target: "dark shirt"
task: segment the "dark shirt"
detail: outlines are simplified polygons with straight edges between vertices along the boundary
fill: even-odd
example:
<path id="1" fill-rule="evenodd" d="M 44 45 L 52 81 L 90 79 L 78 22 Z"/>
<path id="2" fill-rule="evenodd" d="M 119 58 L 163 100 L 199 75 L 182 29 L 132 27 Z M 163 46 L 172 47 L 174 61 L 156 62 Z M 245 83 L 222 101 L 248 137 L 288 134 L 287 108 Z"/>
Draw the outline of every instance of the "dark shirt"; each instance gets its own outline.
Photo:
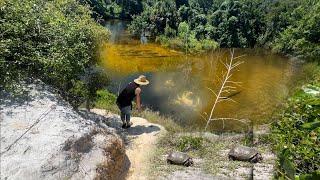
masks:
<path id="1" fill-rule="evenodd" d="M 132 102 L 133 100 L 136 96 L 135 91 L 139 86 L 139 85 L 133 82 L 130 82 L 122 91 L 117 98 L 117 105 L 121 108 L 128 106 L 131 106 L 132 108 Z"/>

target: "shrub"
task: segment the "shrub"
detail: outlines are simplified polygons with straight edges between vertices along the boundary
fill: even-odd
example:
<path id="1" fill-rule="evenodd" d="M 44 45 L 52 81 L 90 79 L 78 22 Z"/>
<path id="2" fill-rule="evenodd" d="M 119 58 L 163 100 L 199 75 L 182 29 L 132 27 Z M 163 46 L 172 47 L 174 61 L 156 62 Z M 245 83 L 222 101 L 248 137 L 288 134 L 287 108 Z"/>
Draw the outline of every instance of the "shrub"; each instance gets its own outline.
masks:
<path id="1" fill-rule="evenodd" d="M 203 39 L 199 40 L 196 38 L 196 34 L 195 31 L 190 31 L 189 26 L 186 22 L 181 22 L 179 25 L 178 30 L 178 34 L 179 35 L 175 36 L 175 31 L 170 28 L 170 27 L 165 30 L 169 32 L 164 35 L 160 35 L 156 37 L 156 42 L 160 42 L 160 44 L 166 47 L 170 47 L 171 48 L 185 51 L 187 53 L 198 53 L 205 52 L 210 50 L 214 50 L 219 47 L 219 44 L 213 40 L 206 38 L 208 39 Z M 171 35 L 170 36 L 167 34 L 171 33 Z"/>
<path id="2" fill-rule="evenodd" d="M 115 106 L 116 99 L 116 95 L 111 93 L 107 90 L 98 90 L 97 93 L 97 95 L 95 103 L 95 107 L 99 108 L 108 109 L 113 106 Z"/>
<path id="3" fill-rule="evenodd" d="M 315 173 L 320 167 L 320 161 L 319 157 L 320 151 L 320 139 L 319 135 L 320 131 L 320 120 L 319 116 L 320 112 L 320 98 L 316 96 L 308 94 L 301 90 L 300 90 L 291 98 L 289 100 L 285 109 L 279 115 L 279 121 L 272 123 L 272 136 L 275 150 L 278 154 L 278 165 L 280 172 L 282 171 L 287 177 L 292 178 L 296 175 L 301 175 Z"/>
<path id="4" fill-rule="evenodd" d="M 320 50 L 320 44 L 319 46 L 320 38 L 320 2 L 312 5 L 312 7 L 307 6 L 308 10 L 303 16 L 302 18 L 297 21 L 291 26 L 290 25 L 287 29 L 280 33 L 280 36 L 275 40 L 273 48 L 274 52 L 281 52 L 303 58 L 308 59 L 314 60 L 319 62 Z M 297 11 L 302 8 L 301 6 Z"/>
<path id="5" fill-rule="evenodd" d="M 61 94 L 75 106 L 79 105 L 79 101 L 73 99 L 76 97 L 84 99 L 84 94 L 78 92 L 90 92 L 80 78 L 84 75 L 84 71 L 97 63 L 97 51 L 102 42 L 108 39 L 110 33 L 95 22 L 91 17 L 91 12 L 88 7 L 81 5 L 78 1 L 74 0 L 47 1 L 37 0 L 0 0 L 0 19 L 1 23 L 0 30 L 1 39 L 0 44 L 1 49 L 0 54 L 0 71 L 1 75 L 0 84 L 6 88 L 11 86 L 27 77 L 31 77 L 38 78 L 60 90 Z"/>

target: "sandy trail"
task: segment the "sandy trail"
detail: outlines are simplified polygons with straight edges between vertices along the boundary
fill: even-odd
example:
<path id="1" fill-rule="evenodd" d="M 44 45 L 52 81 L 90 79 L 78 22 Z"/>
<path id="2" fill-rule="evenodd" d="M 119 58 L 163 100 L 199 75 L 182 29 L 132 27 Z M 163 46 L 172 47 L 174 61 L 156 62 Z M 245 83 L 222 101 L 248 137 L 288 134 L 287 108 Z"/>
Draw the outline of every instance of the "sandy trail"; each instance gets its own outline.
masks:
<path id="1" fill-rule="evenodd" d="M 107 123 L 108 125 L 118 129 L 120 133 L 126 140 L 126 153 L 130 162 L 130 168 L 126 179 L 131 180 L 144 180 L 148 179 L 146 172 L 150 166 L 150 159 L 156 147 L 156 143 L 159 136 L 165 133 L 165 129 L 161 126 L 157 124 L 150 123 L 145 119 L 137 117 L 132 117 L 130 121 L 134 124 L 130 128 L 125 130 L 121 128 L 121 122 L 118 115 L 108 113 L 104 110 L 98 109 L 92 109 L 91 112 L 107 117 L 110 121 Z"/>
<path id="2" fill-rule="evenodd" d="M 156 147 L 157 138 L 159 137 L 160 133 L 164 133 L 164 128 L 156 124 L 149 123 L 146 119 L 134 117 L 130 120 L 133 122 L 133 126 L 128 130 L 129 137 L 131 136 L 133 139 L 128 148 L 126 152 L 131 164 L 128 175 L 128 180 L 140 180 L 147 179 L 146 172 L 147 168 L 150 167 L 150 162 L 149 160 L 153 152 Z"/>

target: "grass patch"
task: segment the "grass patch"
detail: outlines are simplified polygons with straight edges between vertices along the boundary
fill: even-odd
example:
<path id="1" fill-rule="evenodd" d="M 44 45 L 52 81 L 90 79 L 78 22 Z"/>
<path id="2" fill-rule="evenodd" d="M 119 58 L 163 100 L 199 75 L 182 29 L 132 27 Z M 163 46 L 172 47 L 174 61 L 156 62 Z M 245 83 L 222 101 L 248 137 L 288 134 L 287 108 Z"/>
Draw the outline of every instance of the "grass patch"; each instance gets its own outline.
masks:
<path id="1" fill-rule="evenodd" d="M 198 168 L 202 170 L 206 173 L 215 175 L 221 173 L 221 169 L 227 170 L 225 176 L 229 176 L 230 172 L 235 170 L 240 167 L 251 167 L 251 164 L 246 162 L 233 161 L 229 161 L 227 154 L 229 149 L 234 143 L 234 141 L 241 141 L 243 138 L 237 139 L 228 138 L 228 136 L 220 136 L 214 140 L 205 136 L 200 133 L 199 134 L 181 133 L 171 133 L 169 132 L 160 138 L 157 144 L 157 149 L 154 153 L 153 157 L 151 160 L 152 167 L 150 167 L 149 174 L 150 177 L 163 177 L 176 171 L 181 170 L 185 170 L 185 167 L 181 166 L 167 164 L 165 155 L 171 153 L 169 152 L 181 151 L 186 153 L 192 157 L 196 163 L 194 164 L 194 168 Z"/>
<path id="2" fill-rule="evenodd" d="M 120 112 L 116 104 L 115 105 L 116 99 L 116 95 L 112 93 L 107 90 L 98 90 L 97 92 L 97 96 L 95 100 L 94 105 L 95 108 L 104 109 L 113 113 L 120 113 Z"/>
<path id="3" fill-rule="evenodd" d="M 180 138 L 178 142 L 178 150 L 181 151 L 186 152 L 192 150 L 198 150 L 202 148 L 204 140 L 204 138 L 200 137 L 184 136 Z"/>
<path id="4" fill-rule="evenodd" d="M 150 122 L 153 123 L 158 124 L 164 127 L 167 131 L 172 133 L 181 132 L 183 131 L 182 127 L 175 122 L 174 121 L 171 117 L 162 116 L 159 112 L 156 112 L 149 109 L 146 109 L 139 113 L 134 111 L 133 114 L 133 115 L 141 117 L 146 119 Z"/>

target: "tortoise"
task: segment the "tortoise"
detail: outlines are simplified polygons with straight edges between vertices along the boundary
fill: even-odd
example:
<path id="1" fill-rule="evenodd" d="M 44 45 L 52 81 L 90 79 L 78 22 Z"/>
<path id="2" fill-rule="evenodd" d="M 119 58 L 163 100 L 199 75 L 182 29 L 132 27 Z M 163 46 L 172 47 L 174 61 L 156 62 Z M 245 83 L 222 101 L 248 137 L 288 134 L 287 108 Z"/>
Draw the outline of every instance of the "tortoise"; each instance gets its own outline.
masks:
<path id="1" fill-rule="evenodd" d="M 244 161 L 248 161 L 252 163 L 256 163 L 262 160 L 263 159 L 260 153 L 254 148 L 238 145 L 232 148 L 228 154 L 230 160 L 237 160 Z"/>
<path id="2" fill-rule="evenodd" d="M 180 165 L 184 165 L 184 166 L 188 167 L 193 165 L 193 161 L 192 158 L 185 153 L 179 152 L 171 152 L 167 157 L 167 163 L 172 164 Z"/>

